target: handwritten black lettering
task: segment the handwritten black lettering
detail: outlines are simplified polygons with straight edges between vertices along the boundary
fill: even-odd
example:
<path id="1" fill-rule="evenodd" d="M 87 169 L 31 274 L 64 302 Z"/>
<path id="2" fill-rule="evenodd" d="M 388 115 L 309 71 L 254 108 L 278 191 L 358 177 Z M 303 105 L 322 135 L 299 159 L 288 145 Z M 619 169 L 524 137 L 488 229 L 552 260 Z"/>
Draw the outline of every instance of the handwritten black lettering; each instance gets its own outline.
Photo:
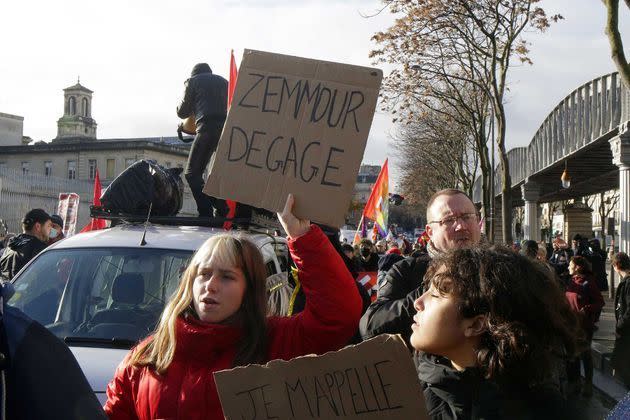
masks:
<path id="1" fill-rule="evenodd" d="M 337 127 L 345 110 L 348 99 L 349 94 L 346 90 L 343 103 L 339 108 L 339 112 L 337 118 L 335 122 L 333 122 L 333 114 L 335 106 L 338 90 L 335 88 L 334 92 L 328 112 L 327 123 L 329 127 Z"/>
<path id="2" fill-rule="evenodd" d="M 269 407 L 272 403 L 268 400 L 265 392 L 265 388 L 272 386 L 269 384 L 264 384 L 266 385 L 256 387 L 239 392 L 234 395 L 239 396 L 246 393 L 248 397 L 251 404 L 251 411 L 253 411 L 253 415 L 251 417 L 252 420 L 260 418 L 258 416 L 257 408 L 258 404 L 255 402 L 258 398 L 254 395 L 259 393 L 255 391 L 259 391 L 265 410 L 266 419 L 270 420 L 279 418 L 276 416 L 272 416 L 269 412 Z"/>
<path id="3" fill-rule="evenodd" d="M 317 412 L 317 416 L 320 417 L 321 415 L 320 400 L 324 399 L 328 404 L 337 417 L 339 414 L 337 410 L 336 406 L 332 400 L 332 395 L 327 394 L 323 388 L 317 376 L 314 376 L 315 390 L 316 394 Z"/>
<path id="4" fill-rule="evenodd" d="M 304 176 L 304 162 L 307 155 L 308 150 L 315 145 L 320 146 L 320 142 L 315 141 L 308 144 L 304 149 L 300 163 L 300 178 L 305 182 L 310 182 L 313 177 L 317 175 L 319 168 L 315 166 L 311 165 L 311 172 L 308 178 Z"/>
<path id="5" fill-rule="evenodd" d="M 311 122 L 315 123 L 320 121 L 325 115 L 330 105 L 331 100 L 332 96 L 330 88 L 323 87 L 320 91 L 316 99 L 312 109 L 311 116 Z M 322 99 L 325 93 L 327 97 L 327 101 L 319 116 L 317 113 L 322 103 Z"/>
<path id="6" fill-rule="evenodd" d="M 233 126 L 230 135 L 230 139 L 228 155 L 228 161 L 238 161 L 242 159 L 247 153 L 249 145 L 249 142 L 247 134 L 244 130 L 237 126 Z M 239 131 L 243 137 L 240 138 L 245 140 L 245 145 L 244 149 L 243 154 L 237 157 L 232 157 L 232 147 L 234 143 L 235 138 L 235 132 Z"/>
<path id="7" fill-rule="evenodd" d="M 309 104 L 318 97 L 321 87 L 321 83 L 318 83 L 316 87 L 314 88 L 311 94 L 310 89 L 309 81 L 305 80 L 304 84 L 301 91 L 300 91 L 298 99 L 296 100 L 295 107 L 294 118 L 297 118 L 300 114 L 300 113 L 304 98 L 306 96 L 308 105 Z"/>
<path id="8" fill-rule="evenodd" d="M 286 98 L 289 102 L 291 98 L 295 93 L 297 98 L 299 98 L 302 84 L 302 80 L 298 80 L 295 84 L 291 90 L 286 79 L 287 78 L 283 78 L 283 83 L 282 83 L 280 100 L 279 109 L 281 109 L 284 102 L 285 94 L 286 92 Z M 295 118 L 297 117 L 297 113 L 294 117 Z M 297 95 L 296 93 L 297 90 Z"/>
<path id="9" fill-rule="evenodd" d="M 321 185 L 334 186 L 338 187 L 342 185 L 341 184 L 332 182 L 331 181 L 327 181 L 326 176 L 328 172 L 328 169 L 339 169 L 339 167 L 334 166 L 330 165 L 331 160 L 333 153 L 334 152 L 341 153 L 345 152 L 343 151 L 345 150 L 334 147 L 331 147 L 329 151 L 328 157 L 326 163 L 324 171 L 322 178 Z"/>
<path id="10" fill-rule="evenodd" d="M 337 389 L 339 401 L 340 401 L 342 411 L 344 416 L 346 415 L 345 407 L 344 402 L 341 391 L 341 387 L 346 383 L 345 378 L 343 372 L 339 371 L 335 371 L 334 370 L 333 375 Z M 349 390 L 349 386 L 348 384 L 348 388 Z"/>
<path id="11" fill-rule="evenodd" d="M 248 95 L 255 89 L 258 84 L 264 80 L 265 76 L 261 74 L 251 73 L 248 74 L 252 76 L 258 77 L 258 81 L 257 79 L 254 84 L 250 88 L 241 99 L 238 104 L 239 106 L 247 108 L 259 108 L 259 105 L 249 104 L 245 104 L 244 102 Z"/>
<path id="12" fill-rule="evenodd" d="M 276 109 L 271 108 L 267 108 L 267 103 L 268 99 L 278 95 L 278 91 L 270 91 L 270 81 L 281 80 L 285 81 L 284 77 L 274 76 L 269 76 L 266 78 L 265 91 L 263 97 L 262 112 L 270 112 L 279 113 L 280 109 L 281 101 L 281 97 L 278 101 Z"/>
<path id="13" fill-rule="evenodd" d="M 365 99 L 363 93 L 359 91 L 352 91 L 345 113 L 344 120 L 343 118 L 342 128 L 345 128 L 347 116 L 351 113 L 353 118 L 356 132 L 360 132 L 359 128 L 356 114 L 356 110 L 363 105 Z M 353 104 L 353 99 L 356 94 L 360 98 L 360 102 L 354 105 Z"/>
<path id="14" fill-rule="evenodd" d="M 273 172 L 283 167 L 283 161 L 277 159 L 274 163 L 277 165 L 272 168 L 269 159 L 271 155 L 273 148 L 277 141 L 282 140 L 285 138 L 282 136 L 277 136 L 277 137 L 273 139 L 267 151 L 266 164 L 267 169 Z"/>
<path id="15" fill-rule="evenodd" d="M 266 132 L 258 131 L 253 131 L 252 135 L 251 140 L 249 143 L 249 146 L 247 150 L 247 155 L 245 160 L 245 164 L 251 167 L 252 167 L 260 169 L 263 167 L 250 162 L 250 157 L 252 150 L 255 151 L 261 151 L 261 149 L 255 148 L 254 145 L 256 139 L 256 135 L 264 135 L 268 134 Z"/>
<path id="16" fill-rule="evenodd" d="M 293 162 L 294 178 L 297 178 L 297 164 L 296 145 L 295 138 L 291 137 L 284 162 L 283 175 L 286 175 L 289 160 Z"/>
<path id="17" fill-rule="evenodd" d="M 295 393 L 299 387 L 306 402 L 311 417 L 313 417 L 313 411 L 307 395 L 302 384 L 300 379 L 298 379 L 295 384 L 295 387 L 291 386 L 292 385 L 285 381 L 285 390 L 287 394 L 287 397 L 289 401 L 290 407 L 292 413 L 292 417 L 296 416 L 293 403 L 292 395 L 289 391 Z M 301 415 L 303 413 L 297 413 Z"/>
<path id="18" fill-rule="evenodd" d="M 379 371 L 379 367 L 384 364 L 391 363 L 391 361 L 389 360 L 383 360 L 385 361 L 381 361 L 374 363 L 374 367 L 377 373 L 386 401 L 388 409 L 392 410 L 393 409 L 399 409 L 403 407 L 402 405 L 398 405 L 394 406 L 390 403 L 390 399 L 387 392 L 387 388 L 391 386 L 391 384 L 385 384 L 381 375 L 381 372 Z"/>

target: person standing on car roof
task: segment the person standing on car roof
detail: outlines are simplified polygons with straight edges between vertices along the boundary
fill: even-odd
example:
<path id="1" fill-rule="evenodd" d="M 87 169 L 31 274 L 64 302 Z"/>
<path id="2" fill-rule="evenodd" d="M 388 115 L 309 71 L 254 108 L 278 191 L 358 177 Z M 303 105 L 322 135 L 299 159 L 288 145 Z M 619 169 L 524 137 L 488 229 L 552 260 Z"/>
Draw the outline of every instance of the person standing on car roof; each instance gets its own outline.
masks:
<path id="1" fill-rule="evenodd" d="M 190 78 L 186 80 L 185 85 L 184 97 L 177 109 L 177 116 L 183 119 L 194 116 L 196 123 L 196 134 L 189 155 L 184 174 L 197 205 L 199 217 L 226 217 L 229 208 L 224 200 L 206 195 L 202 192 L 204 185 L 202 176 L 218 144 L 226 118 L 227 110 L 228 81 L 223 77 L 213 74 L 209 65 L 205 63 L 199 63 L 194 66 Z"/>
<path id="2" fill-rule="evenodd" d="M 152 419 L 156 418 L 215 419 L 224 418 L 213 375 L 213 372 L 254 363 L 263 363 L 275 359 L 289 359 L 302 355 L 336 350 L 345 345 L 356 330 L 361 313 L 361 302 L 355 282 L 338 254 L 320 228 L 306 220 L 297 219 L 293 213 L 294 196 L 289 195 L 284 210 L 278 217 L 287 234 L 291 255 L 301 274 L 300 278 L 308 303 L 303 314 L 295 317 L 267 317 L 266 270 L 261 253 L 255 245 L 245 238 L 230 234 L 217 235 L 206 241 L 197 252 L 183 275 L 178 288 L 165 307 L 155 333 L 130 351 L 118 368 L 107 388 L 107 401 L 104 408 L 110 419 Z"/>
<path id="3" fill-rule="evenodd" d="M 40 252 L 47 247 L 47 243 L 49 239 L 52 226 L 51 217 L 43 209 L 31 209 L 23 218 L 22 223 L 23 233 L 12 238 L 8 243 L 0 259 L 0 277 L 10 280 L 19 272 L 21 268 Z"/>

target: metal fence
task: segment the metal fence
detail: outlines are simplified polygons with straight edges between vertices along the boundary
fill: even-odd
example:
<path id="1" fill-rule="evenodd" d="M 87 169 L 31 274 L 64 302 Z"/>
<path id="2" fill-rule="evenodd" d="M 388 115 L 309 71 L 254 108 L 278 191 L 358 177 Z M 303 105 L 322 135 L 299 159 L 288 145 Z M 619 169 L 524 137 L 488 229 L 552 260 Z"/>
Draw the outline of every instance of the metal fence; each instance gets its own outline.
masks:
<path id="1" fill-rule="evenodd" d="M 25 174 L 21 172 L 6 168 L 0 168 L 0 218 L 5 221 L 9 232 L 21 233 L 21 221 L 27 211 L 34 208 L 42 208 L 50 214 L 56 213 L 60 193 L 77 193 L 80 198 L 77 225 L 78 231 L 89 222 L 89 207 L 92 202 L 94 181 L 71 180 L 32 173 Z M 196 206 L 190 191 L 185 189 L 183 207 L 179 214 L 189 216 L 196 215 Z"/>

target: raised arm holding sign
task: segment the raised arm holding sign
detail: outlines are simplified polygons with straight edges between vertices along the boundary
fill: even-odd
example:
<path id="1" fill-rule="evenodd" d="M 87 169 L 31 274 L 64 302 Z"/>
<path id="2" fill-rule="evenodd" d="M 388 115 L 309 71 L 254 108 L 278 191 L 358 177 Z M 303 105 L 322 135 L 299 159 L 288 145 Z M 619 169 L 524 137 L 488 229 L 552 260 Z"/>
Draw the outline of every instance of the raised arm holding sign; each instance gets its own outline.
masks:
<path id="1" fill-rule="evenodd" d="M 293 214 L 294 199 L 290 195 L 279 217 L 289 236 L 289 250 L 300 272 L 307 301 L 305 311 L 291 318 L 266 317 L 266 272 L 263 259 L 257 247 L 244 236 L 225 234 L 212 237 L 197 252 L 183 275 L 178 288 L 165 308 L 155 333 L 132 350 L 118 368 L 113 379 L 108 386 L 105 410 L 110 419 L 153 419 L 157 418 L 214 419 L 224 417 L 212 373 L 217 371 L 254 363 L 263 363 L 275 359 L 289 359 L 309 353 L 322 353 L 340 348 L 347 343 L 357 328 L 361 312 L 361 302 L 354 281 L 338 255 L 320 228 Z"/>

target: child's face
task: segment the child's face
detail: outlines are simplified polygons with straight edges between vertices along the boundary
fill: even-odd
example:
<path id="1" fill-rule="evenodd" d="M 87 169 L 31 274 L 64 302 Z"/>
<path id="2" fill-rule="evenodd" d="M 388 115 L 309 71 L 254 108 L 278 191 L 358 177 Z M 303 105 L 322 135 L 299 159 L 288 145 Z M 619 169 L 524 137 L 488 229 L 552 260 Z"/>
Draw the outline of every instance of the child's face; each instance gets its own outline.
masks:
<path id="1" fill-rule="evenodd" d="M 465 343 L 465 330 L 464 319 L 458 312 L 458 302 L 455 296 L 449 294 L 441 295 L 432 284 L 429 289 L 419 298 L 415 301 L 414 306 L 418 313 L 413 317 L 412 332 L 410 341 L 414 349 L 450 358 L 450 356 L 460 351 Z"/>
<path id="2" fill-rule="evenodd" d="M 242 303 L 246 287 L 246 281 L 243 271 L 237 267 L 232 267 L 221 263 L 212 258 L 208 262 L 200 265 L 198 273 L 193 282 L 193 302 L 194 308 L 201 321 L 209 323 L 220 323 L 225 321 L 237 313 Z"/>

